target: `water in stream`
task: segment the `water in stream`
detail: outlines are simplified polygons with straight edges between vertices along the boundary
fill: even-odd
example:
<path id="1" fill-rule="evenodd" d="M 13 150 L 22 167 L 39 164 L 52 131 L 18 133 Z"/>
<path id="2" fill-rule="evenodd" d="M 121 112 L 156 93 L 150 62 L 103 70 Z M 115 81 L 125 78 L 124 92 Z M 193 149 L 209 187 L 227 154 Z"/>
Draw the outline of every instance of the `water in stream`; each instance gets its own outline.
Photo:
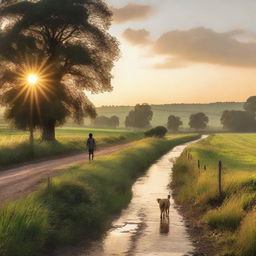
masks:
<path id="1" fill-rule="evenodd" d="M 133 186 L 133 197 L 128 207 L 123 210 L 119 218 L 113 222 L 111 228 L 100 241 L 94 242 L 91 246 L 77 256 L 80 256 L 134 256 L 140 256 L 144 255 L 151 256 L 186 256 L 191 255 L 194 249 L 186 230 L 182 216 L 177 211 L 173 198 L 171 196 L 170 218 L 161 223 L 160 218 L 160 213 L 156 198 L 166 198 L 168 194 L 172 194 L 168 187 L 170 180 L 174 160 L 178 157 L 189 143 L 176 147 L 151 166 L 143 177 L 139 178 Z"/>

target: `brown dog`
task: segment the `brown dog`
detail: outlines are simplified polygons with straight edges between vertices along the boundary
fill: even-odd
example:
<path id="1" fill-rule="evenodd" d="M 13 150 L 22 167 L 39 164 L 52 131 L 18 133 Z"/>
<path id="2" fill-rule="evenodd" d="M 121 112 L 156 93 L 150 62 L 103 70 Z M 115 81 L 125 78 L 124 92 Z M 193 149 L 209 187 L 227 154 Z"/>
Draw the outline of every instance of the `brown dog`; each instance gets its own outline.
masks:
<path id="1" fill-rule="evenodd" d="M 160 218 L 162 219 L 164 217 L 169 217 L 169 213 L 170 203 L 169 198 L 170 200 L 170 196 L 169 194 L 167 199 L 159 199 L 158 197 L 157 201 L 159 205 L 160 211 Z"/>

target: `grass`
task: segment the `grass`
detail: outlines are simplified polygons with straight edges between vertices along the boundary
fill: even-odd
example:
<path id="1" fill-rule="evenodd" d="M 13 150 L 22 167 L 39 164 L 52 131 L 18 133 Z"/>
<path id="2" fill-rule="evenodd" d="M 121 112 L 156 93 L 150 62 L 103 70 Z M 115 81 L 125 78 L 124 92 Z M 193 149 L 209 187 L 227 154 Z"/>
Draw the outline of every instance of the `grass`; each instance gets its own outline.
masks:
<path id="1" fill-rule="evenodd" d="M 249 232 L 247 229 L 249 221 L 255 216 L 256 202 L 256 172 L 255 168 L 256 164 L 256 134 L 219 134 L 209 136 L 208 138 L 188 147 L 188 151 L 192 154 L 193 160 L 187 160 L 185 152 L 177 162 L 174 168 L 173 181 L 173 185 L 178 188 L 177 202 L 183 204 L 189 202 L 195 204 L 203 210 L 202 222 L 208 223 L 209 227 L 215 229 L 221 233 L 223 237 L 227 236 L 228 232 L 234 232 L 235 242 L 231 243 L 226 239 L 227 250 L 233 253 L 231 255 L 247 256 L 256 255 L 256 239 L 252 242 L 252 238 L 256 237 L 256 230 L 253 225 L 253 221 Z M 223 195 L 219 198 L 218 187 L 218 161 L 222 159 L 223 167 Z M 197 169 L 197 160 L 200 159 L 202 165 L 207 165 L 207 171 Z M 248 237 L 248 239 L 243 238 Z"/>
<path id="2" fill-rule="evenodd" d="M 142 138 L 142 133 L 138 132 L 128 132 L 127 130 L 111 129 L 98 129 L 76 128 L 60 128 L 56 129 L 56 134 L 57 142 L 42 142 L 39 138 L 39 134 L 36 133 L 34 145 L 33 154 L 32 153 L 30 145 L 28 141 L 29 137 L 28 133 L 17 130 L 9 129 L 6 127 L 0 127 L 0 170 L 9 165 L 18 164 L 38 159 L 73 153 L 80 152 L 85 150 L 85 141 L 89 132 L 93 132 L 97 143 L 97 148 L 123 143 Z"/>
<path id="3" fill-rule="evenodd" d="M 163 154 L 175 146 L 198 137 L 197 135 L 182 135 L 171 137 L 167 139 L 159 139 L 151 138 L 145 139 L 135 142 L 128 148 L 113 154 L 102 157 L 91 164 L 76 165 L 69 168 L 65 173 L 55 178 L 48 186 L 45 184 L 36 192 L 27 197 L 5 206 L 0 210 L 0 256 L 32 256 L 37 255 L 43 251 L 46 254 L 53 250 L 57 246 L 65 245 L 74 243 L 81 239 L 94 237 L 100 233 L 108 216 L 119 211 L 128 204 L 131 198 L 131 186 L 138 176 L 142 175 L 151 164 Z"/>
<path id="4" fill-rule="evenodd" d="M 256 248 L 256 210 L 255 210 L 251 212 L 244 218 L 244 219 L 241 225 L 240 229 L 238 233 L 237 247 L 240 255 L 255 256 Z"/>

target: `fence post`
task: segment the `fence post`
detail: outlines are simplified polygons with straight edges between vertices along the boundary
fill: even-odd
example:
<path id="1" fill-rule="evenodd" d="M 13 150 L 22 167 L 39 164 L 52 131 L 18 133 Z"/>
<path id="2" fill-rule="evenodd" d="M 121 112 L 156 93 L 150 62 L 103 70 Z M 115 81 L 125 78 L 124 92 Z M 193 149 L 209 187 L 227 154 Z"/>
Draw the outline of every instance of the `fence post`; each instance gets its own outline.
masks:
<path id="1" fill-rule="evenodd" d="M 221 198 L 222 194 L 222 161 L 220 160 L 218 164 L 218 183 L 219 195 Z"/>
<path id="2" fill-rule="evenodd" d="M 199 170 L 201 166 L 200 165 L 200 160 L 198 160 L 198 168 Z"/>
<path id="3" fill-rule="evenodd" d="M 207 168 L 206 165 L 204 165 L 204 169 L 206 172 Z"/>

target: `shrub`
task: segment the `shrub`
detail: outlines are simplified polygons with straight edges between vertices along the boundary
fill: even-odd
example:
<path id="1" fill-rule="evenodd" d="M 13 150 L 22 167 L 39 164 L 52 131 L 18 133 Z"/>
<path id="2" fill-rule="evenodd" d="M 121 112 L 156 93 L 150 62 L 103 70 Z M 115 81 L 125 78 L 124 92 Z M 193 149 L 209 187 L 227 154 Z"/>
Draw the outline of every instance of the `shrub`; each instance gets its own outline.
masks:
<path id="1" fill-rule="evenodd" d="M 167 131 L 167 129 L 163 126 L 158 126 L 154 128 L 149 130 L 144 133 L 146 137 L 157 137 L 162 138 L 166 135 Z"/>

